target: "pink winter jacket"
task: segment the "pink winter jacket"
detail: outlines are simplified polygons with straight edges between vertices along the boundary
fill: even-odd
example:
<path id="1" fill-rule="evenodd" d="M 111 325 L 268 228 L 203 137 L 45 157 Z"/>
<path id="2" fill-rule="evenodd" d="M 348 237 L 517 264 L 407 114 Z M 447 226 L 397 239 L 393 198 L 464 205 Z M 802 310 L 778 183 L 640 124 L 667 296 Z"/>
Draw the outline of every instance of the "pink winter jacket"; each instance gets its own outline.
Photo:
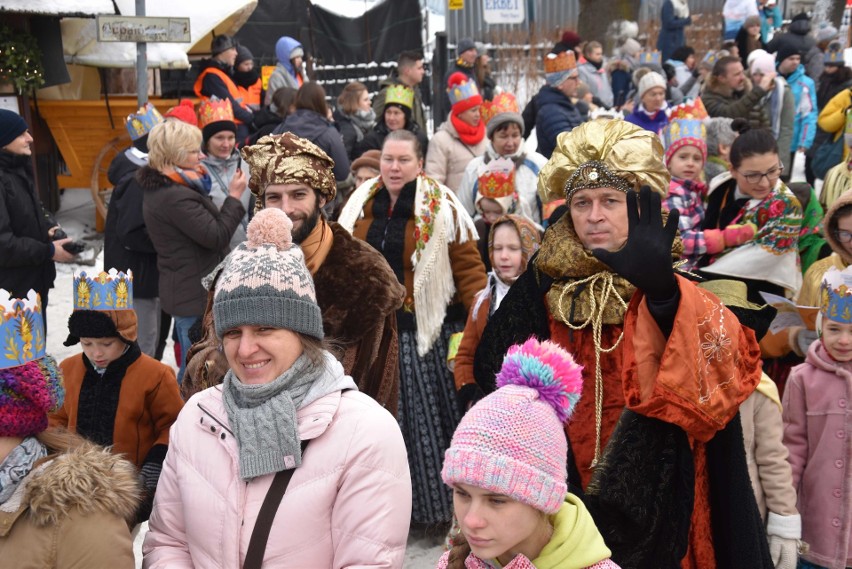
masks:
<path id="1" fill-rule="evenodd" d="M 297 411 L 300 438 L 310 440 L 301 465 L 295 472 L 276 514 L 263 561 L 263 568 L 330 569 L 360 567 L 401 568 L 403 563 L 411 510 L 411 485 L 405 446 L 396 420 L 369 397 L 355 390 L 333 392 Z M 219 385 L 192 396 L 170 431 L 170 448 L 165 460 L 143 549 L 145 568 L 242 568 L 257 514 L 275 475 L 267 475 L 244 482 L 239 475 L 237 442 L 230 429 Z"/>
<path id="2" fill-rule="evenodd" d="M 783 400 L 784 442 L 788 449 L 794 484 L 798 492 L 798 507 L 802 520 L 802 539 L 810 545 L 810 552 L 802 557 L 813 563 L 832 569 L 852 566 L 852 445 L 852 414 L 849 407 L 852 402 L 852 363 L 838 363 L 831 359 L 821 341 L 811 344 L 805 363 L 793 368 L 786 385 Z"/>

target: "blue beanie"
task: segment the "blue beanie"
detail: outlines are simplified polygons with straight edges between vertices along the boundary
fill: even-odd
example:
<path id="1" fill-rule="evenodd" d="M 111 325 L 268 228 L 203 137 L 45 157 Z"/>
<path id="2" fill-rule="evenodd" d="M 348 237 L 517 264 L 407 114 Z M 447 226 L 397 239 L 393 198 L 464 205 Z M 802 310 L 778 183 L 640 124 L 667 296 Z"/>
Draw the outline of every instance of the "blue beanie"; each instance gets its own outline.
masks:
<path id="1" fill-rule="evenodd" d="M 28 126 L 22 117 L 15 112 L 4 109 L 0 109 L 0 149 L 9 144 L 26 131 L 28 130 Z"/>

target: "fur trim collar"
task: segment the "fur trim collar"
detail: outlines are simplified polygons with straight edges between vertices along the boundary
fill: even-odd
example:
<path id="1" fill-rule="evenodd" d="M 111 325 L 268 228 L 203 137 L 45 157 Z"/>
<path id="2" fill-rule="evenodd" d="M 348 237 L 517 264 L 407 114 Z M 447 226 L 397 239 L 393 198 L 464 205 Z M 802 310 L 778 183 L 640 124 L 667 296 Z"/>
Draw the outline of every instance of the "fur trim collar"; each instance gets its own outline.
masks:
<path id="1" fill-rule="evenodd" d="M 159 189 L 165 186 L 176 185 L 172 180 L 165 176 L 159 171 L 149 166 L 144 166 L 137 171 L 136 178 L 143 189 L 147 191 Z"/>
<path id="2" fill-rule="evenodd" d="M 333 235 L 333 243 L 328 255 L 314 277 L 318 304 L 322 307 L 324 331 L 326 335 L 347 343 L 358 340 L 385 320 L 389 314 L 401 308 L 405 294 L 405 288 L 399 282 L 387 262 L 381 254 L 364 242 L 354 238 L 337 222 L 329 222 Z"/>
<path id="3" fill-rule="evenodd" d="M 38 467 L 28 476 L 15 493 L 4 505 L 4 510 L 17 504 L 19 514 L 27 509 L 30 520 L 36 525 L 42 527 L 61 523 L 74 508 L 84 515 L 100 512 L 113 513 L 128 521 L 133 521 L 140 496 L 140 491 L 135 467 L 131 463 L 99 446 L 86 442 L 77 448 L 56 456 Z"/>

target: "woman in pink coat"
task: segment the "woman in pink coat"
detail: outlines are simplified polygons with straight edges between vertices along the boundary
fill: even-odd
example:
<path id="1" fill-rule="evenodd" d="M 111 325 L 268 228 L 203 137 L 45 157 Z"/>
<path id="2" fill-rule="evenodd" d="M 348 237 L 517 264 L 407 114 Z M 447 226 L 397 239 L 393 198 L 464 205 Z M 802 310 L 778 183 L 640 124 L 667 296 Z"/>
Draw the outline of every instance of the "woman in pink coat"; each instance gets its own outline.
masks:
<path id="1" fill-rule="evenodd" d="M 277 473 L 293 471 L 281 503 L 273 503 L 274 517 L 268 539 L 262 541 L 263 568 L 291 568 L 402 567 L 411 509 L 411 486 L 404 442 L 395 419 L 372 399 L 358 392 L 354 381 L 323 345 L 322 319 L 312 280 L 300 248 L 291 243 L 291 222 L 281 210 L 270 209 L 259 212 L 248 226 L 247 239 L 224 262 L 216 280 L 213 307 L 216 330 L 230 368 L 222 384 L 196 394 L 187 403 L 171 430 L 170 448 L 165 461 L 143 550 L 145 568 L 243 568 L 261 506 Z"/>
<path id="2" fill-rule="evenodd" d="M 794 368 L 787 382 L 783 398 L 784 442 L 788 449 L 794 484 L 798 493 L 798 508 L 802 521 L 802 538 L 810 550 L 803 552 L 800 565 L 804 569 L 820 568 L 839 569 L 852 566 L 852 424 L 852 296 L 848 286 L 852 275 L 852 267 L 841 271 L 831 267 L 825 274 L 820 292 L 820 340 L 811 344 L 804 363 Z"/>

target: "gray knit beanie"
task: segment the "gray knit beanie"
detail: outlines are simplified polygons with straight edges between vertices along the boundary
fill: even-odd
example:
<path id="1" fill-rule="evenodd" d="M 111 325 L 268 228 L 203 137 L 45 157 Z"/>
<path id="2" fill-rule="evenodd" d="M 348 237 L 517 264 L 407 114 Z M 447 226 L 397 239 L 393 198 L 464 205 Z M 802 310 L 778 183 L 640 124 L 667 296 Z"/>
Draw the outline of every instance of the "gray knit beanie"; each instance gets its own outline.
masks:
<path id="1" fill-rule="evenodd" d="M 265 208 L 256 214 L 247 227 L 247 240 L 231 252 L 225 260 L 216 282 L 213 306 L 216 334 L 220 338 L 230 329 L 245 325 L 281 328 L 323 339 L 322 313 L 317 303 L 313 279 L 305 263 L 301 249 L 292 242 L 292 222 L 282 210 Z"/>

